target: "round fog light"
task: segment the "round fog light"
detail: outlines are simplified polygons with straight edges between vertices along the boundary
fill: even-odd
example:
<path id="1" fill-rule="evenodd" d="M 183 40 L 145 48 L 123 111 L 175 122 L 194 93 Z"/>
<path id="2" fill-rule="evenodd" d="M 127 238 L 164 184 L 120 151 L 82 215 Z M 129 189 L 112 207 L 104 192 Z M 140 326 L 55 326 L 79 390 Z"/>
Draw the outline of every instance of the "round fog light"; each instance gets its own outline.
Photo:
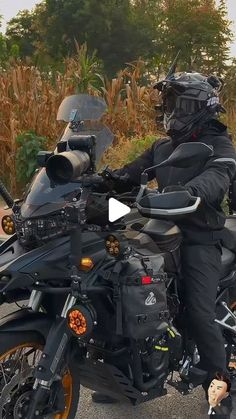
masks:
<path id="1" fill-rule="evenodd" d="M 95 314 L 93 309 L 89 306 L 76 305 L 69 310 L 67 314 L 68 324 L 68 326 L 75 336 L 79 337 L 83 337 L 89 335 L 92 331 L 94 327 L 95 321 Z"/>
<path id="2" fill-rule="evenodd" d="M 109 254 L 113 256 L 119 256 L 120 252 L 120 243 L 118 239 L 115 236 L 111 235 L 107 237 L 105 243 L 106 249 Z"/>
<path id="3" fill-rule="evenodd" d="M 1 223 L 2 228 L 5 234 L 10 235 L 14 234 L 15 232 L 15 227 L 13 217 L 9 215 L 4 215 L 6 216 L 3 216 Z"/>

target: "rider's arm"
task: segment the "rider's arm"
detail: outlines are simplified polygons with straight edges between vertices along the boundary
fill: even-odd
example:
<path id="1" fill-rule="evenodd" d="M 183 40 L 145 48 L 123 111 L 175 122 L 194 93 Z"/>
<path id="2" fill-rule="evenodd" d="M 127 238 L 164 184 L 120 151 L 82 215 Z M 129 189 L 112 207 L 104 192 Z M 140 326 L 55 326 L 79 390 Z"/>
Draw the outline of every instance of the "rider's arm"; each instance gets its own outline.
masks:
<path id="1" fill-rule="evenodd" d="M 214 162 L 215 159 L 222 158 L 228 158 L 236 161 L 236 152 L 230 139 L 226 137 L 217 137 L 214 146 L 214 156 L 206 165 L 203 172 L 185 185 L 192 194 L 201 198 L 203 202 L 211 204 L 217 204 L 222 202 L 229 188 L 231 182 L 236 172 L 236 166 L 234 162 Z"/>
<path id="2" fill-rule="evenodd" d="M 149 167 L 153 166 L 156 163 L 153 163 L 154 157 L 154 151 L 159 145 L 163 141 L 155 141 L 153 145 L 132 162 L 119 169 L 113 171 L 120 176 L 127 175 L 127 186 L 131 187 L 140 185 L 141 175 L 142 172 Z M 148 172 L 148 181 L 155 179 L 155 170 L 153 170 Z"/>

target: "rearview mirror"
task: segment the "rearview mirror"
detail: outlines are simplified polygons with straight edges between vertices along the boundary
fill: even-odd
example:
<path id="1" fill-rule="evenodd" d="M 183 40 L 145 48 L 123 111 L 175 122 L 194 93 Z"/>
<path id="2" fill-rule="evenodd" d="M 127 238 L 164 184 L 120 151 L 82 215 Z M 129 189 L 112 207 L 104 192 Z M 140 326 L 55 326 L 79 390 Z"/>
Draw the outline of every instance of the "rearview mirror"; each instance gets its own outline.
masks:
<path id="1" fill-rule="evenodd" d="M 169 158 L 165 160 L 159 164 L 155 165 L 144 170 L 141 175 L 141 187 L 136 199 L 137 203 L 143 194 L 148 181 L 148 172 L 153 169 L 168 166 L 183 168 L 187 168 L 192 166 L 200 161 L 206 160 L 214 155 L 213 147 L 207 145 L 207 144 L 199 142 L 190 142 L 186 143 L 181 143 L 172 153 Z"/>
<path id="2" fill-rule="evenodd" d="M 182 168 L 187 168 L 200 161 L 203 161 L 214 155 L 213 148 L 204 143 L 198 142 L 191 142 L 187 143 L 183 143 L 178 146 L 169 157 L 169 158 L 161 163 L 156 167 L 170 166 Z"/>

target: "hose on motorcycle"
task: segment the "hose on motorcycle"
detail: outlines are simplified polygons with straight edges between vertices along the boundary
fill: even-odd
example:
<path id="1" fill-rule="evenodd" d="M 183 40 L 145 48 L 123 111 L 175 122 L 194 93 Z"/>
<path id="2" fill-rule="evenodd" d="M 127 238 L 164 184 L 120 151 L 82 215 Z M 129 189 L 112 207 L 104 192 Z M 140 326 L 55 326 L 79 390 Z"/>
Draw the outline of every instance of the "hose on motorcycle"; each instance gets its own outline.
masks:
<path id="1" fill-rule="evenodd" d="M 14 204 L 14 200 L 2 182 L 0 180 L 0 194 L 8 206 L 9 208 L 13 208 Z"/>

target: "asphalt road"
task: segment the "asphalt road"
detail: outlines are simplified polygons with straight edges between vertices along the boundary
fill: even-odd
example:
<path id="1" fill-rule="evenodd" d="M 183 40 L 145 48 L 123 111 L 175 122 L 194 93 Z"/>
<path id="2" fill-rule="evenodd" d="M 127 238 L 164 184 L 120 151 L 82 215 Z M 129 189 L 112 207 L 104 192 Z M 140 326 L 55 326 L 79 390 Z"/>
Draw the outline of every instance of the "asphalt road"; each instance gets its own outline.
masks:
<path id="1" fill-rule="evenodd" d="M 168 394 L 165 396 L 155 400 L 134 407 L 128 404 L 119 403 L 112 405 L 95 405 L 91 400 L 91 393 L 88 389 L 82 388 L 81 393 L 80 404 L 76 418 L 77 419 L 121 419 L 125 418 L 134 419 L 197 419 L 208 419 L 207 412 L 208 408 L 207 403 L 204 399 L 204 395 L 202 389 L 196 389 L 194 392 L 187 396 L 182 396 L 173 388 L 168 386 Z M 0 318 L 17 309 L 17 306 L 13 305 L 3 305 L 0 309 Z"/>
<path id="2" fill-rule="evenodd" d="M 118 404 L 105 406 L 99 405 L 95 405 L 91 402 L 90 391 L 82 388 L 81 401 L 78 414 L 76 419 L 87 419 L 91 418 L 102 419 L 121 419 L 125 418 L 134 419 L 195 419 L 205 419 L 210 417 L 207 414 L 208 406 L 206 400 L 205 402 L 203 392 L 199 389 L 194 391 L 194 393 L 185 397 L 178 394 L 175 390 L 171 388 L 169 393 L 163 397 L 147 403 L 134 407 L 129 405 L 117 403 Z"/>

